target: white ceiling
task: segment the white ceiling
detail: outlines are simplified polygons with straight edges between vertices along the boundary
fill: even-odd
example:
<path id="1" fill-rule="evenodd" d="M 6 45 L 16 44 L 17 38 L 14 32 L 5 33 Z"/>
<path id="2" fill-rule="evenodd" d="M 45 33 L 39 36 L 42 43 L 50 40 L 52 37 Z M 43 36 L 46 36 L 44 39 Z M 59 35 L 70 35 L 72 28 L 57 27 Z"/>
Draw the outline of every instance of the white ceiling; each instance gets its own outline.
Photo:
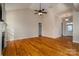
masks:
<path id="1" fill-rule="evenodd" d="M 13 10 L 18 9 L 29 8 L 35 10 L 35 9 L 39 9 L 39 3 L 6 3 L 5 6 L 6 10 Z M 72 9 L 72 4 L 70 4 L 64 3 L 66 4 L 62 3 L 43 3 L 41 4 L 42 6 L 41 7 L 45 9 L 51 8 L 55 7 L 56 9 L 56 7 L 60 9 L 60 10 L 65 9 Z"/>
<path id="2" fill-rule="evenodd" d="M 79 11 L 79 3 L 74 3 L 74 7 L 76 11 Z"/>
<path id="3" fill-rule="evenodd" d="M 19 9 L 28 8 L 30 4 L 20 3 L 6 3 L 5 5 L 5 9 L 8 10 L 12 10 Z"/>
<path id="4" fill-rule="evenodd" d="M 40 5 L 40 3 L 6 3 L 5 6 L 6 10 L 13 10 L 18 9 L 29 8 L 34 10 L 35 9 L 39 9 Z M 53 6 L 55 4 L 47 3 L 43 3 L 41 4 L 42 6 L 40 7 L 46 9 Z"/>

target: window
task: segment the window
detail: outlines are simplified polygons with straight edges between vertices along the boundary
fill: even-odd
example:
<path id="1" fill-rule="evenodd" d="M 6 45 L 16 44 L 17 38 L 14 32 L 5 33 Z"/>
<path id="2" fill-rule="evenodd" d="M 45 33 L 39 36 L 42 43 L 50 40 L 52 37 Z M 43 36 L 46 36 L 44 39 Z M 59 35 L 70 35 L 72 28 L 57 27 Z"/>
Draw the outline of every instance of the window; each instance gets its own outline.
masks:
<path id="1" fill-rule="evenodd" d="M 67 31 L 71 32 L 73 30 L 72 25 L 67 25 Z"/>

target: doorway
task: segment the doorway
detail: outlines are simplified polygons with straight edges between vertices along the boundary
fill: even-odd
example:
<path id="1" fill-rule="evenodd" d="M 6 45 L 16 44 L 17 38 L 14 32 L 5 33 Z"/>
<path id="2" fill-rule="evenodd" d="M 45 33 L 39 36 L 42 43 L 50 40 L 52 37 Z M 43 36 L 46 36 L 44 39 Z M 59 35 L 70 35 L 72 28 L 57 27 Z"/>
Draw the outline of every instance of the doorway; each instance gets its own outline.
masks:
<path id="1" fill-rule="evenodd" d="M 38 36 L 41 37 L 42 35 L 42 23 L 40 21 L 38 24 Z"/>
<path id="2" fill-rule="evenodd" d="M 72 16 L 68 17 L 64 17 L 62 23 L 62 36 L 66 36 L 71 37 L 73 36 L 73 21 Z"/>

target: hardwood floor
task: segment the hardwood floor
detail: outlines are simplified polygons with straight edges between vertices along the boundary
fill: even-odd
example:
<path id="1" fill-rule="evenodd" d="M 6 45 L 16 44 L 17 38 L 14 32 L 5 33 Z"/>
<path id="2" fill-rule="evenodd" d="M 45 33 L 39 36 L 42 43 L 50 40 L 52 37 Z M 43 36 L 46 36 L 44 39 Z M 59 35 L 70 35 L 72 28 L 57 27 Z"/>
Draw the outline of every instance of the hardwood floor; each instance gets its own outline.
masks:
<path id="1" fill-rule="evenodd" d="M 8 44 L 6 48 L 4 49 L 3 54 L 5 56 L 78 56 L 79 55 L 79 51 L 77 51 L 71 40 L 73 39 L 69 37 L 62 37 L 55 39 L 44 37 L 36 37 L 34 38 L 30 38 L 21 40 L 17 40 L 8 42 Z"/>

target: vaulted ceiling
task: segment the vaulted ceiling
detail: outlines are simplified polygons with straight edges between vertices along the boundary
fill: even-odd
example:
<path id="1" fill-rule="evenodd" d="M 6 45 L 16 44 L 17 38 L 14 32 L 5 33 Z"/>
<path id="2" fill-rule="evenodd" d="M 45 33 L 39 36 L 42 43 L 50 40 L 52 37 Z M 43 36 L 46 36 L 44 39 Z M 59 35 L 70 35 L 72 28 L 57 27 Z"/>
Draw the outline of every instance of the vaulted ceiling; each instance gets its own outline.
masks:
<path id="1" fill-rule="evenodd" d="M 41 3 L 41 8 L 43 8 L 47 10 L 50 9 L 58 11 L 56 12 L 59 13 L 60 16 L 60 12 L 61 13 L 65 12 L 65 14 L 63 14 L 63 17 L 67 15 L 71 15 L 73 10 L 79 11 L 79 3 Z M 40 6 L 40 3 L 6 3 L 5 5 L 5 9 L 8 10 L 14 10 L 19 9 L 23 9 L 27 8 L 33 10 L 34 11 L 35 10 L 39 10 Z"/>
<path id="2" fill-rule="evenodd" d="M 34 10 L 35 9 L 39 9 L 39 3 L 8 3 L 4 4 L 6 5 L 6 10 L 12 10 L 16 9 L 29 8 Z M 57 7 L 58 8 L 62 10 L 63 9 L 72 9 L 73 8 L 73 4 L 71 3 L 42 3 L 42 8 L 46 9 L 51 8 Z"/>

